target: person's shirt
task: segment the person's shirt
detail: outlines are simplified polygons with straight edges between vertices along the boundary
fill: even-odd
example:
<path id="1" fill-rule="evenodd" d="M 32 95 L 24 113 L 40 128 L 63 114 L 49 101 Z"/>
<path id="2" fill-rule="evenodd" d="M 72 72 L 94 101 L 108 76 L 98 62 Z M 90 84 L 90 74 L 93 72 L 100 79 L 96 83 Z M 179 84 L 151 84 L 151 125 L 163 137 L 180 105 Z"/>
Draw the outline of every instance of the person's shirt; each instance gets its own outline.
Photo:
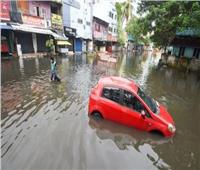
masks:
<path id="1" fill-rule="evenodd" d="M 51 71 L 52 73 L 56 73 L 56 61 L 52 62 L 51 63 Z"/>

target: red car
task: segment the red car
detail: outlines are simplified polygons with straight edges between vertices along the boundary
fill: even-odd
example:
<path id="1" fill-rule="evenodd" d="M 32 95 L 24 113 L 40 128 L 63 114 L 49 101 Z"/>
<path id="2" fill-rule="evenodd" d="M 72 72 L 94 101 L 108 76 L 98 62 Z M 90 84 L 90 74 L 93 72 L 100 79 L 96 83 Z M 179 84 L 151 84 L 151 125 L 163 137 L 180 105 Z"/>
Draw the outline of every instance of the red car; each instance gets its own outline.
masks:
<path id="1" fill-rule="evenodd" d="M 175 127 L 174 122 L 172 118 L 168 112 L 166 108 L 150 97 L 145 94 L 138 85 L 135 84 L 134 81 L 119 77 L 106 77 L 100 79 L 98 83 L 91 91 L 89 102 L 89 114 L 97 118 L 102 118 L 117 122 L 131 127 L 135 127 L 139 129 L 151 132 L 156 132 L 168 137 L 175 135 Z"/>

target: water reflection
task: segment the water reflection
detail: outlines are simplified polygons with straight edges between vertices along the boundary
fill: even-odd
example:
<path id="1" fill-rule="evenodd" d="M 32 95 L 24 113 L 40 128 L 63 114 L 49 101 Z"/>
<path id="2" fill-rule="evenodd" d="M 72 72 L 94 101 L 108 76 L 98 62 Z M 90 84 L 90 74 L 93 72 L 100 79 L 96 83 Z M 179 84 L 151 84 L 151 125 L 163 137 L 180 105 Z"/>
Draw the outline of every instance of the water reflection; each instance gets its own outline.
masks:
<path id="1" fill-rule="evenodd" d="M 161 168 L 169 168 L 169 165 L 163 161 L 161 157 L 152 149 L 158 145 L 161 145 L 165 143 L 167 143 L 173 140 L 174 139 L 169 139 L 159 136 L 143 132 L 142 134 L 141 131 L 131 128 L 126 127 L 109 121 L 104 120 L 100 121 L 97 121 L 90 117 L 89 122 L 90 127 L 95 130 L 96 133 L 98 137 L 102 140 L 112 140 L 120 150 L 127 150 L 130 148 L 129 146 L 135 147 L 133 148 L 142 153 L 144 157 L 148 158 L 156 167 Z"/>
<path id="2" fill-rule="evenodd" d="M 2 81 L 1 136 L 2 141 L 1 146 L 2 169 L 198 169 L 198 165 L 199 127 L 198 122 L 200 110 L 200 76 L 193 73 L 186 73 L 171 69 L 165 68 L 157 69 L 156 66 L 159 58 L 149 53 L 145 53 L 141 55 L 134 55 L 130 54 L 126 55 L 120 53 L 115 56 L 117 56 L 117 63 L 102 61 L 97 57 L 93 56 L 80 55 L 65 57 L 57 57 L 58 69 L 58 74 L 62 79 L 61 83 L 53 83 L 49 81 L 50 71 L 50 63 L 49 58 L 40 58 L 13 60 L 2 62 Z M 108 75 L 117 75 L 134 79 L 140 85 L 153 97 L 168 108 L 175 121 L 177 129 L 177 133 L 175 137 L 171 139 L 162 138 L 143 132 L 106 121 L 97 123 L 87 117 L 87 108 L 90 89 L 96 84 L 100 77 Z"/>

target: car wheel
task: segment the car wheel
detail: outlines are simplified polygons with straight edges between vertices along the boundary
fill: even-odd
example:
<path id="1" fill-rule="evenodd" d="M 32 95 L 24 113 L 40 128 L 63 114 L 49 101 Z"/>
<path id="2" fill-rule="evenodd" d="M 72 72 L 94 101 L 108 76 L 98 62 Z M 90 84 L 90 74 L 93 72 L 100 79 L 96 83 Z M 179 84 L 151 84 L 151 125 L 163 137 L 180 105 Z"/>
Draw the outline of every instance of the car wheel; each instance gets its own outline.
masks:
<path id="1" fill-rule="evenodd" d="M 92 115 L 95 120 L 97 120 L 97 121 L 102 119 L 103 118 L 101 114 L 102 113 L 96 112 L 95 111 Z"/>
<path id="2" fill-rule="evenodd" d="M 162 136 L 163 138 L 164 135 L 161 131 L 157 130 L 153 130 L 149 132 L 157 136 L 161 136 L 160 137 Z"/>

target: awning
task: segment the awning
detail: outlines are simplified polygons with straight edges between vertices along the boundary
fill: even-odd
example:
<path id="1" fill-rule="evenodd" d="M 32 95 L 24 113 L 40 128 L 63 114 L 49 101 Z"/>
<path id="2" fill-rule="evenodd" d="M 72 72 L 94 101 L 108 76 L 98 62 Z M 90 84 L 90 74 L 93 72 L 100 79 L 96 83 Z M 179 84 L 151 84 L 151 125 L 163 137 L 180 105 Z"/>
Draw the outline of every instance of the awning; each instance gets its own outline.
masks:
<path id="1" fill-rule="evenodd" d="M 62 40 L 67 41 L 69 39 L 67 38 L 63 35 L 63 36 L 56 33 L 52 31 L 52 34 L 51 34 L 55 39 L 56 40 Z"/>
<path id="2" fill-rule="evenodd" d="M 13 28 L 5 23 L 1 23 L 0 21 L 0 29 L 4 29 L 13 30 Z"/>
<path id="3" fill-rule="evenodd" d="M 24 24 L 11 24 L 12 27 L 10 27 L 14 29 L 12 30 L 17 30 L 27 32 L 42 34 L 52 35 L 53 36 L 55 40 L 59 40 L 66 41 L 69 39 L 67 38 L 63 35 L 60 35 L 54 32 L 49 29 L 45 29 L 32 27 L 28 25 Z"/>
<path id="4" fill-rule="evenodd" d="M 52 35 L 53 32 L 51 30 L 47 29 L 43 29 L 27 26 L 29 25 L 22 24 L 14 25 L 16 24 L 11 24 L 11 25 L 13 29 L 13 30 L 17 30 L 26 32 L 30 32 L 34 33 L 43 34 Z"/>
<path id="5" fill-rule="evenodd" d="M 58 40 L 57 43 L 57 45 L 71 45 L 71 43 L 65 40 L 61 41 L 62 40 Z"/>

